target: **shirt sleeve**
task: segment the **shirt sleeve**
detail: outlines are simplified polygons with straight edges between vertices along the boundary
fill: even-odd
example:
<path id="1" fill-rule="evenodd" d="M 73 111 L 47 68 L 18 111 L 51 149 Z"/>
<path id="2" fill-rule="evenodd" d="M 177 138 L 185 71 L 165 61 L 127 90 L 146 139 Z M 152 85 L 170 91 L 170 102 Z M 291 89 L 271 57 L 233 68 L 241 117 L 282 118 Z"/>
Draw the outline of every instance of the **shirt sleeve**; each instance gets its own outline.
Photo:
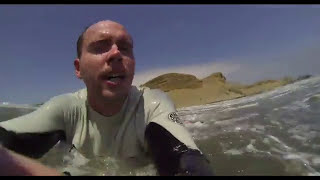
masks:
<path id="1" fill-rule="evenodd" d="M 54 97 L 40 107 L 36 110 L 28 114 L 9 120 L 1 122 L 0 125 L 2 127 L 9 131 L 12 131 L 18 133 L 40 133 L 53 131 L 60 130 L 65 130 L 64 121 L 64 112 L 63 110 L 65 105 L 66 98 L 62 95 Z"/>
<path id="2" fill-rule="evenodd" d="M 163 127 L 181 142 L 191 149 L 195 149 L 200 151 L 196 145 L 191 135 L 188 131 L 184 126 L 176 112 L 176 109 L 174 103 L 168 95 L 162 91 L 157 89 L 145 90 L 144 101 L 145 99 L 145 109 L 147 109 L 147 125 L 152 122 L 157 124 Z"/>

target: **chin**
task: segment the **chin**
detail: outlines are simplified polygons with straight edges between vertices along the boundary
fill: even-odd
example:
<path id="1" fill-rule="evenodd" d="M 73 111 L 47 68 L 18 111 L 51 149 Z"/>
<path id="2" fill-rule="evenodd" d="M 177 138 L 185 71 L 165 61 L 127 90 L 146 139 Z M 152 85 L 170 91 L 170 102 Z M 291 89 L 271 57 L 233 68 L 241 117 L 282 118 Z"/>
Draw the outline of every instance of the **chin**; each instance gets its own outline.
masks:
<path id="1" fill-rule="evenodd" d="M 118 90 L 113 91 L 107 90 L 103 90 L 102 93 L 102 95 L 105 99 L 110 100 L 121 100 L 123 99 L 128 95 L 129 91 L 130 90 L 126 91 L 122 90 L 123 91 L 116 91 Z"/>

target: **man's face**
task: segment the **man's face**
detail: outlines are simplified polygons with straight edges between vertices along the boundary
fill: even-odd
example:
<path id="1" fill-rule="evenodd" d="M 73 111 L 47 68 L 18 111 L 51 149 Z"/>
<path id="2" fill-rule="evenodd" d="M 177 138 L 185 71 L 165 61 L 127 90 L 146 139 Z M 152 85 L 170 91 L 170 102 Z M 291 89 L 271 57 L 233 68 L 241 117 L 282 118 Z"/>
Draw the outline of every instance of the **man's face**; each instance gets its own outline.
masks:
<path id="1" fill-rule="evenodd" d="M 122 25 L 109 21 L 102 21 L 92 26 L 85 32 L 83 42 L 81 58 L 75 60 L 75 65 L 77 60 L 79 65 L 76 71 L 77 76 L 83 80 L 87 87 L 88 91 L 92 97 L 103 98 L 110 100 L 118 100 L 126 97 L 131 87 L 134 74 L 135 64 L 133 49 L 133 43 L 131 37 L 127 32 Z"/>

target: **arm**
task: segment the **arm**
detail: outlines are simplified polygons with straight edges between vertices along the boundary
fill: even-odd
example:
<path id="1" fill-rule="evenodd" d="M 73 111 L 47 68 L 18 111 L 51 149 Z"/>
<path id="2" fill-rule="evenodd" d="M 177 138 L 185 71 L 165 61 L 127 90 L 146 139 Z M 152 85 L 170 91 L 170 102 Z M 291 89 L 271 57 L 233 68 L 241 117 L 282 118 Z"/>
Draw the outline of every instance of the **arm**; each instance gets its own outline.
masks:
<path id="1" fill-rule="evenodd" d="M 26 115 L 15 118 L 11 120 L 5 121 L 0 123 L 0 143 L 7 148 L 18 153 L 31 157 L 36 158 L 40 157 L 47 152 L 60 140 L 64 140 L 65 138 L 64 128 L 63 97 L 56 97 L 53 98 L 35 111 Z"/>
<path id="2" fill-rule="evenodd" d="M 11 151 L 4 148 L 0 146 L 0 176 L 58 176 L 63 175 L 54 169 L 47 167 L 36 161 L 32 159 L 23 156 Z"/>
<path id="3" fill-rule="evenodd" d="M 175 112 L 176 110 L 170 98 L 164 93 L 160 91 L 155 91 L 150 97 L 146 96 L 146 102 L 152 102 L 151 104 L 147 103 L 147 106 L 150 108 L 148 122 L 145 133 L 145 137 L 147 144 L 160 175 L 185 175 L 208 176 L 212 176 L 214 174 L 209 162 L 198 148 L 189 133 L 182 124 L 178 116 Z"/>
<path id="4" fill-rule="evenodd" d="M 169 132 L 161 126 L 155 123 L 151 123 L 147 126 L 146 133 L 146 139 L 154 161 L 157 167 L 159 174 L 163 176 L 181 175 L 204 176 L 213 176 L 214 174 L 210 167 L 209 162 L 202 153 L 198 150 L 189 148 L 184 144 L 178 140 Z"/>
<path id="5" fill-rule="evenodd" d="M 59 130 L 50 132 L 38 133 L 16 133 L 12 131 L 8 131 L 0 126 L 0 141 L 4 147 L 5 147 L 17 153 L 18 153 L 34 158 L 39 158 L 44 154 L 50 150 L 59 140 L 65 140 L 65 135 L 63 131 Z"/>

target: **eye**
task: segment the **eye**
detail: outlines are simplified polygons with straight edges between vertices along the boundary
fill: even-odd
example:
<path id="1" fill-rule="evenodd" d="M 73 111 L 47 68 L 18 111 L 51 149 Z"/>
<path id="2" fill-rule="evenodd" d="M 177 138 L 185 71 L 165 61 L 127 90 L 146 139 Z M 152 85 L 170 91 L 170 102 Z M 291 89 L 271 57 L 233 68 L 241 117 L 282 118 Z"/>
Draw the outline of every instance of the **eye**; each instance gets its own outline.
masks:
<path id="1" fill-rule="evenodd" d="M 89 51 L 95 54 L 101 54 L 109 51 L 111 47 L 111 45 L 110 41 L 104 40 L 100 41 L 98 41 L 93 43 L 89 45 Z"/>
<path id="2" fill-rule="evenodd" d="M 132 44 L 129 40 L 125 39 L 121 39 L 116 42 L 116 43 L 120 52 L 124 53 L 128 53 L 132 52 Z"/>
<path id="3" fill-rule="evenodd" d="M 109 51 L 110 47 L 107 48 L 103 46 L 98 46 L 94 48 L 93 51 L 95 54 L 101 54 Z"/>
<path id="4" fill-rule="evenodd" d="M 121 51 L 129 51 L 131 49 L 129 47 L 125 46 L 120 46 L 119 49 Z"/>
<path id="5" fill-rule="evenodd" d="M 132 47 L 129 45 L 119 45 L 118 48 L 121 53 L 126 54 L 130 54 L 132 51 Z"/>

